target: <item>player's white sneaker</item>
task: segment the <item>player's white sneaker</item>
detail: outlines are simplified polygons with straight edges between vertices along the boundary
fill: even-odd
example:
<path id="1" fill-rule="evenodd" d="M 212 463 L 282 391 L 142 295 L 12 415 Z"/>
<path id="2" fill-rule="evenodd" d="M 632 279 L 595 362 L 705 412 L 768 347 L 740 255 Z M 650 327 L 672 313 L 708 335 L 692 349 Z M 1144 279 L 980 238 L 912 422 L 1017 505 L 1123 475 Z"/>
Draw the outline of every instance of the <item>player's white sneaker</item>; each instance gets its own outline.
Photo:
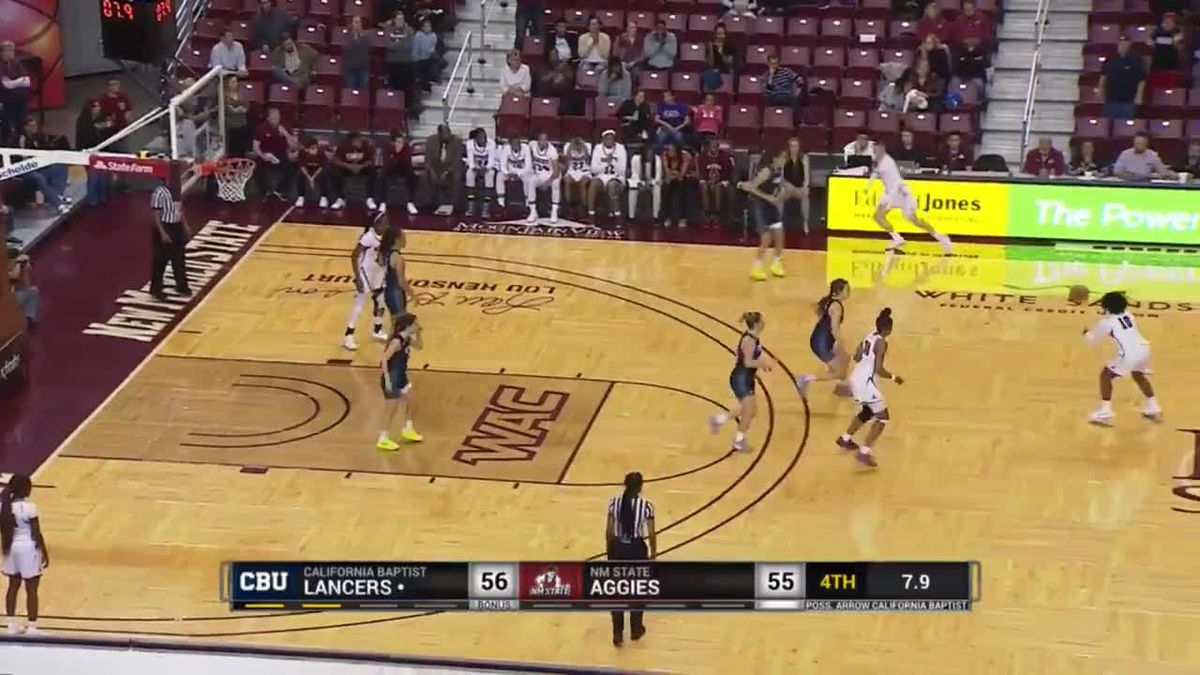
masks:
<path id="1" fill-rule="evenodd" d="M 806 398 L 808 386 L 815 380 L 815 377 L 811 375 L 799 375 L 795 381 L 795 385 L 802 398 Z"/>
<path id="2" fill-rule="evenodd" d="M 301 195 L 296 198 L 294 205 L 297 208 L 303 208 L 305 204 L 305 197 Z"/>
<path id="3" fill-rule="evenodd" d="M 907 243 L 905 239 L 901 238 L 896 238 L 891 241 L 885 248 L 885 250 L 892 251 L 897 251 Z"/>
<path id="4" fill-rule="evenodd" d="M 343 198 L 339 198 L 333 203 L 332 208 L 335 210 L 339 210 L 345 208 L 345 202 Z"/>
<path id="5" fill-rule="evenodd" d="M 418 210 L 414 203 L 408 201 L 407 208 L 410 215 L 418 215 Z"/>
<path id="6" fill-rule="evenodd" d="M 319 208 L 325 209 L 329 207 L 329 202 L 326 197 L 322 196 L 319 201 Z"/>
<path id="7" fill-rule="evenodd" d="M 388 338 L 388 334 L 382 330 L 373 333 L 372 337 L 376 340 L 382 342 L 387 342 Z"/>
<path id="8" fill-rule="evenodd" d="M 941 246 L 946 255 L 951 255 L 953 251 L 952 243 L 949 237 L 943 234 L 939 234 L 936 239 Z"/>
<path id="9" fill-rule="evenodd" d="M 1158 422 L 1162 420 L 1162 408 L 1155 403 L 1148 403 L 1142 408 L 1141 415 L 1147 419 Z"/>
<path id="10" fill-rule="evenodd" d="M 537 211 L 536 205 L 531 205 L 529 214 L 526 220 L 526 224 L 533 225 L 538 223 L 539 217 Z"/>
<path id="11" fill-rule="evenodd" d="M 378 205 L 373 198 L 368 197 L 366 201 L 366 206 L 368 210 L 373 211 L 377 209 Z"/>
<path id="12" fill-rule="evenodd" d="M 550 223 L 554 224 L 558 223 L 558 204 L 551 205 L 550 219 Z"/>
<path id="13" fill-rule="evenodd" d="M 1101 409 L 1099 409 L 1089 414 L 1088 418 L 1088 422 L 1095 425 L 1106 426 L 1111 426 L 1114 417 L 1113 412 Z"/>
<path id="14" fill-rule="evenodd" d="M 343 347 L 348 350 L 352 351 L 357 350 L 358 346 L 353 335 L 345 335 L 343 342 Z"/>

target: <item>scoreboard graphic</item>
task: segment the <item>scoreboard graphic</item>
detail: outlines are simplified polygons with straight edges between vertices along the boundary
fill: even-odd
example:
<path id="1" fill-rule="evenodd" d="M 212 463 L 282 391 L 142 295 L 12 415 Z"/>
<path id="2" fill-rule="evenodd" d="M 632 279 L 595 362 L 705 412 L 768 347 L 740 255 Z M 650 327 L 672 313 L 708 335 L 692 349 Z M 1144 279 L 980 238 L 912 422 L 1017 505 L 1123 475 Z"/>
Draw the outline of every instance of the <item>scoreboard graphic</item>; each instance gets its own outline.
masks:
<path id="1" fill-rule="evenodd" d="M 221 573 L 221 599 L 234 611 L 292 610 L 306 609 L 384 611 L 426 610 L 507 611 L 641 610 L 652 611 L 749 611 L 968 612 L 981 597 L 981 565 L 976 561 L 854 562 L 678 562 L 674 561 L 508 562 L 331 562 L 257 561 L 223 563 Z"/>

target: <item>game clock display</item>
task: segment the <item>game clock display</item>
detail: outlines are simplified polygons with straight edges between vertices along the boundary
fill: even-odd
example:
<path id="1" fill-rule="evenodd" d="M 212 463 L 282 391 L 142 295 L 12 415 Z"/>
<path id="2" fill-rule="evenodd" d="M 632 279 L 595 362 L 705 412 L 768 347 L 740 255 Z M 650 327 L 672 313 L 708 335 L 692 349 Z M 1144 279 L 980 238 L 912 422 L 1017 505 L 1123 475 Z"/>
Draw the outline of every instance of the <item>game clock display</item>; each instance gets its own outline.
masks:
<path id="1" fill-rule="evenodd" d="M 879 612 L 967 612 L 979 598 L 981 573 L 978 562 L 721 562 L 591 561 L 583 562 L 232 562 L 222 568 L 221 598 L 235 611 L 295 609 L 356 610 L 397 610 L 552 611 L 638 609 L 652 611 L 707 610 L 743 611 L 762 610 Z"/>
<path id="2" fill-rule="evenodd" d="M 105 58 L 125 60 L 147 63 L 157 63 L 173 57 L 177 41 L 175 0 L 98 0 L 99 4 Z"/>

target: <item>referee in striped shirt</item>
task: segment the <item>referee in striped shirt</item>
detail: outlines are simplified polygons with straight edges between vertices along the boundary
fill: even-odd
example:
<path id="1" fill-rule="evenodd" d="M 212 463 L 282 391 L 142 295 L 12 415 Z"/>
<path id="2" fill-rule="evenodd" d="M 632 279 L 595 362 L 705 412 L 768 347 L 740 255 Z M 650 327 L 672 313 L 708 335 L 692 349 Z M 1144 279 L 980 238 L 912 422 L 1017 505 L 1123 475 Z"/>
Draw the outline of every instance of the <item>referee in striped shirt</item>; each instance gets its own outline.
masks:
<path id="1" fill-rule="evenodd" d="M 643 477 L 640 472 L 632 472 L 625 475 L 623 493 L 609 502 L 606 530 L 607 554 L 609 560 L 649 560 L 655 557 L 657 550 L 653 506 L 651 502 L 641 496 Z M 611 611 L 614 647 L 623 644 L 624 620 L 624 611 Z M 630 611 L 631 638 L 636 641 L 645 634 L 642 611 Z"/>
<path id="2" fill-rule="evenodd" d="M 163 278 L 168 262 L 171 264 L 176 292 L 184 298 L 193 294 L 188 284 L 185 254 L 186 243 L 191 233 L 184 218 L 179 169 L 177 163 L 171 163 L 167 179 L 156 187 L 151 196 L 151 207 L 154 213 L 154 226 L 152 230 L 152 240 L 153 258 L 150 291 L 155 298 L 164 301 L 168 299 L 163 289 Z"/>

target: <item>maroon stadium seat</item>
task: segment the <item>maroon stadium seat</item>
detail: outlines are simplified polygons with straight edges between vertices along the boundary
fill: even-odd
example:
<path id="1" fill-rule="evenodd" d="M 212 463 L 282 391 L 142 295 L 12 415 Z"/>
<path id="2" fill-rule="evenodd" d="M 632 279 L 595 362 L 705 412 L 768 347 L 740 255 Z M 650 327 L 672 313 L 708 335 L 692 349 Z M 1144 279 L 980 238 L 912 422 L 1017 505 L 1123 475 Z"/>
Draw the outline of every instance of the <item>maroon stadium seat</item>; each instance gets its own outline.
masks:
<path id="1" fill-rule="evenodd" d="M 727 110 L 726 121 L 726 137 L 735 147 L 756 147 L 759 142 L 759 131 L 761 123 L 761 113 L 757 106 L 736 104 Z"/>
<path id="2" fill-rule="evenodd" d="M 595 107 L 596 103 L 594 99 L 590 98 L 585 100 L 583 115 L 565 115 L 561 117 L 561 134 L 564 139 L 569 139 L 577 136 L 586 139 L 594 138 L 595 116 Z"/>
<path id="3" fill-rule="evenodd" d="M 725 12 L 725 10 L 721 4 L 721 0 L 695 0 L 696 6 L 696 11 L 700 13 L 711 14 L 719 16 Z"/>
<path id="4" fill-rule="evenodd" d="M 240 16 L 243 6 L 242 0 L 210 0 L 209 6 L 207 12 L 208 16 L 226 21 L 228 21 Z"/>
<path id="5" fill-rule="evenodd" d="M 676 64 L 677 69 L 686 71 L 699 72 L 704 70 L 707 66 L 706 52 L 705 45 L 700 42 L 684 42 L 679 46 Z"/>
<path id="6" fill-rule="evenodd" d="M 358 16 L 363 17 L 364 25 L 370 25 L 374 12 L 374 4 L 373 0 L 344 0 L 340 14 L 348 24 L 351 17 Z"/>
<path id="7" fill-rule="evenodd" d="M 809 97 L 813 103 L 817 103 L 824 102 L 832 104 L 837 99 L 840 89 L 840 80 L 835 77 L 815 76 L 808 81 Z"/>
<path id="8" fill-rule="evenodd" d="M 846 54 L 844 49 L 840 47 L 821 47 L 814 50 L 812 56 L 812 65 L 810 72 L 815 76 L 841 77 L 846 66 Z"/>
<path id="9" fill-rule="evenodd" d="M 561 134 L 559 115 L 560 105 L 560 99 L 552 97 L 536 97 L 531 100 L 529 118 L 529 135 L 534 136 L 544 132 L 552 139 L 558 139 Z"/>
<path id="10" fill-rule="evenodd" d="M 881 142 L 887 145 L 891 145 L 897 140 L 900 128 L 900 115 L 892 112 L 875 110 L 868 112 L 867 128 L 871 131 L 871 137 L 877 142 Z"/>
<path id="11" fill-rule="evenodd" d="M 840 92 L 839 105 L 846 109 L 870 110 L 875 107 L 874 79 L 842 78 L 840 86 Z"/>
<path id="12" fill-rule="evenodd" d="M 954 132 L 962 134 L 969 143 L 974 137 L 974 125 L 973 116 L 968 114 L 948 113 L 944 113 L 940 116 L 938 125 L 940 134 L 944 136 Z"/>
<path id="13" fill-rule="evenodd" d="M 802 147 L 807 151 L 812 152 L 828 152 L 831 150 L 830 145 L 830 134 L 828 126 L 802 126 L 798 130 Z"/>
<path id="14" fill-rule="evenodd" d="M 1148 117 L 1161 120 L 1180 119 L 1184 117 L 1184 109 L 1187 104 L 1187 91 L 1182 88 L 1164 88 L 1152 90 L 1149 109 L 1146 113 Z"/>
<path id="15" fill-rule="evenodd" d="M 1184 137 L 1185 125 L 1184 121 L 1179 119 L 1156 119 L 1149 122 L 1148 131 L 1152 140 L 1152 146 L 1160 155 L 1167 165 L 1178 164 L 1186 155 Z"/>
<path id="16" fill-rule="evenodd" d="M 728 107 L 733 102 L 734 96 L 734 91 L 735 79 L 730 75 L 723 75 L 721 86 L 716 90 L 711 92 L 715 97 L 718 104 Z"/>
<path id="17" fill-rule="evenodd" d="M 1093 101 L 1089 102 L 1078 103 L 1074 107 L 1074 113 L 1075 117 L 1095 117 L 1104 115 L 1104 102 Z"/>
<path id="18" fill-rule="evenodd" d="M 695 0 L 656 0 L 655 4 L 660 7 L 666 12 L 687 15 L 698 12 L 699 10 Z"/>
<path id="19" fill-rule="evenodd" d="M 1093 85 L 1080 85 L 1078 88 L 1078 100 L 1082 103 L 1101 103 L 1105 102 L 1098 88 Z"/>
<path id="20" fill-rule="evenodd" d="M 276 5 L 290 16 L 299 18 L 307 16 L 308 14 L 310 0 L 277 0 Z M 258 9 L 258 4 L 257 0 L 247 0 L 247 9 L 252 13 Z"/>
<path id="21" fill-rule="evenodd" d="M 1153 27 L 1146 25 L 1125 25 L 1124 34 L 1136 45 L 1145 44 L 1152 33 Z"/>
<path id="22" fill-rule="evenodd" d="M 524 39 L 521 49 L 521 56 L 522 62 L 530 66 L 532 69 L 541 64 L 544 58 L 546 48 L 543 39 L 540 37 L 529 36 Z"/>
<path id="23" fill-rule="evenodd" d="M 339 87 L 341 84 L 341 71 L 340 58 L 335 56 L 319 56 L 316 61 L 315 66 L 314 83 L 331 87 Z"/>
<path id="24" fill-rule="evenodd" d="M 834 118 L 833 133 L 831 141 L 833 150 L 837 151 L 856 137 L 859 130 L 865 128 L 867 124 L 867 117 L 865 111 L 855 110 L 839 110 Z"/>
<path id="25" fill-rule="evenodd" d="M 619 126 L 618 111 L 622 101 L 607 99 L 596 102 L 594 110 L 594 137 L 599 137 L 603 131 L 610 129 L 615 131 L 619 130 Z M 585 140 L 593 137 L 585 136 Z"/>
<path id="26" fill-rule="evenodd" d="M 687 27 L 688 15 L 677 13 L 663 13 L 657 18 L 665 22 L 667 30 L 675 34 L 677 39 L 683 35 Z"/>
<path id="27" fill-rule="evenodd" d="M 301 118 L 306 129 L 331 129 L 336 128 L 334 105 L 334 88 L 317 84 L 306 88 L 301 106 Z"/>
<path id="28" fill-rule="evenodd" d="M 514 136 L 526 136 L 528 129 L 531 103 L 529 97 L 520 95 L 507 94 L 502 96 L 496 115 L 496 133 L 499 138 L 510 138 Z"/>
<path id="29" fill-rule="evenodd" d="M 738 104 L 744 105 L 757 106 L 765 104 L 765 96 L 762 89 L 761 78 L 757 75 L 741 74 L 738 79 L 738 84 L 736 100 Z"/>
<path id="30" fill-rule="evenodd" d="M 876 45 L 880 45 L 886 40 L 887 36 L 888 23 L 885 19 L 877 18 L 860 18 L 855 19 L 853 27 L 853 32 L 856 42 L 861 44 Z"/>
<path id="31" fill-rule="evenodd" d="M 823 18 L 820 25 L 818 45 L 845 47 L 849 46 L 852 40 L 853 30 L 853 20 L 842 18 Z"/>
<path id="32" fill-rule="evenodd" d="M 621 9 L 606 9 L 595 13 L 601 25 L 602 30 L 611 34 L 618 34 L 625 29 L 625 12 Z"/>
<path id="33" fill-rule="evenodd" d="M 314 24 L 310 24 L 301 27 L 296 34 L 296 40 L 300 43 L 309 45 L 319 52 L 326 51 L 328 41 L 325 26 Z"/>
<path id="34" fill-rule="evenodd" d="M 372 128 L 378 132 L 386 132 L 396 129 L 403 129 L 407 127 L 406 97 L 404 92 L 390 89 L 380 89 L 375 92 L 375 97 L 372 118 Z"/>
<path id="35" fill-rule="evenodd" d="M 281 114 L 281 118 L 286 126 L 293 127 L 297 125 L 299 114 L 299 90 L 295 87 L 285 84 L 274 84 L 269 86 L 267 100 L 270 105 L 279 109 Z"/>
<path id="36" fill-rule="evenodd" d="M 567 24 L 569 32 L 580 33 L 584 31 L 586 27 L 591 13 L 590 10 L 574 7 L 566 7 L 563 12 L 563 18 Z"/>
<path id="37" fill-rule="evenodd" d="M 697 105 L 702 101 L 700 75 L 694 72 L 675 72 L 670 79 L 670 88 L 679 102 L 690 106 Z"/>
<path id="38" fill-rule="evenodd" d="M 640 33 L 644 38 L 644 34 L 653 30 L 655 26 L 656 17 L 654 11 L 631 11 L 626 14 L 626 24 L 633 22 L 638 28 Z"/>
<path id="39" fill-rule="evenodd" d="M 328 43 L 326 49 L 327 53 L 335 55 L 340 55 L 350 40 L 351 33 L 349 27 L 335 27 L 329 32 L 328 39 Z"/>
<path id="40" fill-rule="evenodd" d="M 598 91 L 599 82 L 602 76 L 602 72 L 599 65 L 580 68 L 577 72 L 575 84 L 576 90 L 587 96 L 595 96 Z"/>
<path id="41" fill-rule="evenodd" d="M 811 63 L 811 53 L 809 47 L 789 45 L 781 48 L 780 55 L 780 64 L 789 68 L 802 75 L 807 73 Z"/>
<path id="42" fill-rule="evenodd" d="M 888 47 L 899 48 L 915 49 L 919 43 L 917 36 L 917 22 L 908 20 L 893 20 L 889 27 L 888 37 L 885 43 Z"/>
<path id="43" fill-rule="evenodd" d="M 180 61 L 188 68 L 194 72 L 199 73 L 203 73 L 209 69 L 210 54 L 211 50 L 206 51 L 199 48 L 194 45 L 190 44 L 180 53 Z"/>
<path id="44" fill-rule="evenodd" d="M 689 41 L 696 42 L 708 41 L 712 37 L 713 31 L 718 21 L 718 16 L 711 14 L 691 14 L 688 20 L 687 28 L 682 36 L 677 36 Z"/>
<path id="45" fill-rule="evenodd" d="M 230 22 L 228 25 L 233 35 L 235 40 L 239 41 L 244 43 L 250 39 L 250 33 L 249 22 L 241 20 Z"/>
<path id="46" fill-rule="evenodd" d="M 669 88 L 669 74 L 665 71 L 646 71 L 641 74 L 640 81 L 640 87 L 646 94 L 648 101 L 658 101 L 661 96 L 661 92 Z"/>
<path id="47" fill-rule="evenodd" d="M 832 125 L 835 109 L 833 105 L 819 102 L 810 102 L 803 106 L 800 112 L 801 119 L 799 124 L 811 126 L 819 126 L 829 129 Z"/>
<path id="48" fill-rule="evenodd" d="M 340 16 L 339 0 L 310 0 L 307 12 L 304 16 L 316 19 L 327 25 L 335 24 L 334 17 Z"/>
<path id="49" fill-rule="evenodd" d="M 898 62 L 908 64 L 912 64 L 915 53 L 914 49 L 893 48 L 884 48 L 880 54 L 880 59 L 881 63 Z"/>
<path id="50" fill-rule="evenodd" d="M 1100 117 L 1093 118 L 1077 118 L 1075 122 L 1075 131 L 1074 135 L 1078 137 L 1091 139 L 1098 138 L 1106 138 L 1110 136 L 1111 125 L 1108 119 Z"/>
<path id="51" fill-rule="evenodd" d="M 1147 131 L 1147 124 L 1145 120 L 1139 119 L 1133 120 L 1113 120 L 1112 125 L 1111 138 L 1120 145 L 1123 141 L 1126 145 L 1136 133 Z"/>
<path id="52" fill-rule="evenodd" d="M 339 119 L 339 128 L 344 131 L 368 131 L 370 127 L 370 96 L 368 91 L 346 88 L 340 90 L 338 115 Z"/>
<path id="53" fill-rule="evenodd" d="M 977 109 L 981 102 L 981 93 L 978 88 L 977 84 L 973 81 L 964 81 L 956 79 L 952 79 L 947 88 L 947 93 L 955 92 L 959 94 L 961 102 L 955 110 L 963 112 L 971 112 Z"/>
<path id="54" fill-rule="evenodd" d="M 879 50 L 874 48 L 854 47 L 847 51 L 847 65 L 846 76 L 864 78 L 877 77 L 879 62 Z"/>
<path id="55" fill-rule="evenodd" d="M 758 17 L 751 25 L 749 38 L 755 44 L 779 47 L 783 42 L 785 21 L 782 17 L 772 16 Z"/>
<path id="56" fill-rule="evenodd" d="M 1188 93 L 1188 107 L 1187 111 L 1190 116 L 1196 113 L 1200 108 L 1200 87 L 1198 82 Z"/>
<path id="57" fill-rule="evenodd" d="M 1121 26 L 1114 24 L 1102 24 L 1098 25 L 1093 25 L 1089 28 L 1088 43 L 1094 45 L 1102 45 L 1115 46 L 1122 31 Z"/>
<path id="58" fill-rule="evenodd" d="M 783 43 L 788 45 L 809 46 L 816 46 L 817 42 L 819 21 L 815 18 L 799 16 L 788 19 L 784 36 Z"/>
<path id="59" fill-rule="evenodd" d="M 730 16 L 723 19 L 726 26 L 727 36 L 730 42 L 741 45 L 750 44 L 748 38 L 753 28 L 754 20 L 748 18 L 743 16 Z M 753 42 L 753 44 L 758 44 L 758 42 Z"/>
<path id="60" fill-rule="evenodd" d="M 1192 119 L 1187 122 L 1185 137 L 1189 139 L 1195 139 L 1200 138 L 1200 119 Z"/>
<path id="61" fill-rule="evenodd" d="M 766 46 L 750 46 L 745 53 L 745 71 L 757 74 L 766 71 L 768 58 L 770 54 L 774 53 L 770 47 Z"/>
<path id="62" fill-rule="evenodd" d="M 786 145 L 788 138 L 792 135 L 795 124 L 795 115 L 793 109 L 789 107 L 780 107 L 768 106 L 762 112 L 762 146 L 768 148 L 781 148 Z"/>
<path id="63" fill-rule="evenodd" d="M 222 33 L 225 27 L 225 22 L 216 19 L 206 18 L 202 18 L 195 23 L 194 33 L 193 37 L 199 37 L 204 39 L 207 43 L 212 44 L 221 39 Z"/>
<path id="64" fill-rule="evenodd" d="M 263 117 L 265 113 L 266 91 L 267 87 L 263 83 L 254 81 L 242 81 L 240 88 L 240 97 L 247 108 L 249 116 L 253 118 L 259 118 Z"/>

